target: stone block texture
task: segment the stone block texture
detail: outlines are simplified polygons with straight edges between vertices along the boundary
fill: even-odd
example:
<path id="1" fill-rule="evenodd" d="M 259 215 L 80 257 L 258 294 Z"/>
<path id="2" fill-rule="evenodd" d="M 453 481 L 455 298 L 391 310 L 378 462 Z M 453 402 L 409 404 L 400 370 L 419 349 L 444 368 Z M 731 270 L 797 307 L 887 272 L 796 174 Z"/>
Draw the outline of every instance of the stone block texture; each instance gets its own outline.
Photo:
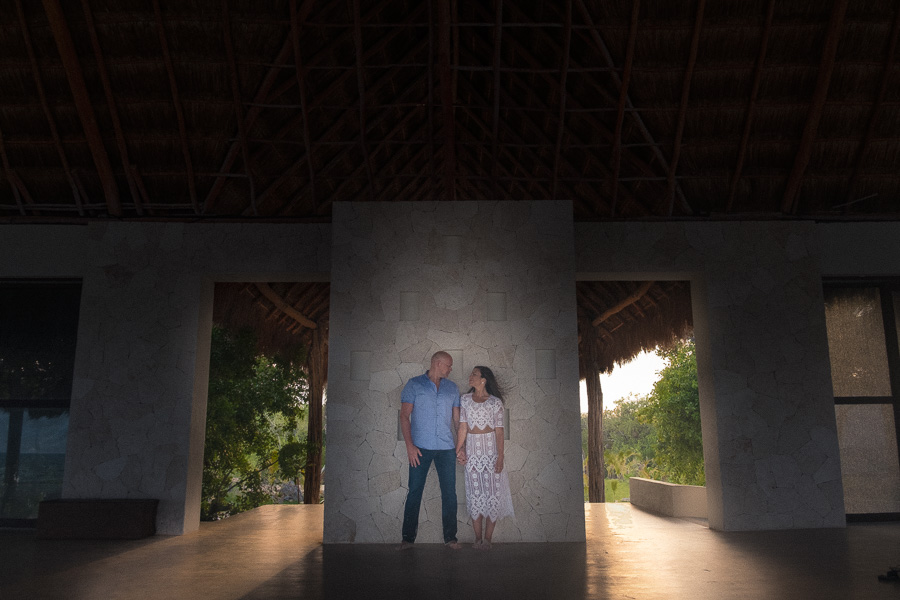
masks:
<path id="1" fill-rule="evenodd" d="M 581 541 L 585 540 L 577 362 L 577 339 L 574 288 L 574 249 L 571 205 L 566 202 L 420 202 L 412 203 L 341 203 L 334 206 L 332 229 L 333 253 L 327 424 L 328 453 L 325 480 L 325 543 L 398 543 L 409 475 L 404 443 L 396 438 L 401 388 L 410 377 L 423 374 L 434 351 L 449 350 L 455 356 L 452 377 L 463 389 L 473 366 L 489 365 L 505 384 L 510 423 L 506 455 L 516 516 L 498 523 L 495 541 Z M 433 467 L 422 502 L 417 542 L 441 542 L 440 495 Z M 462 467 L 458 467 L 459 539 L 468 542 L 474 537 L 465 509 Z M 365 381 L 351 377 L 353 357 L 369 351 L 369 376 Z M 552 378 L 536 378 L 536 358 L 543 351 L 555 360 Z M 403 320 L 400 313 L 413 293 L 418 303 L 418 320 Z M 497 295 L 503 293 L 504 311 L 496 310 Z"/>
<path id="2" fill-rule="evenodd" d="M 0 251 L 8 242 L 11 252 L 1 252 L 0 277 L 81 277 L 82 294 L 63 488 L 63 498 L 158 498 L 156 531 L 162 534 L 180 534 L 198 528 L 206 404 L 213 283 L 218 280 L 239 281 L 314 280 L 326 277 L 331 264 L 328 226 L 238 225 L 94 223 L 87 226 L 53 227 L 30 226 L 8 227 Z"/>
<path id="3" fill-rule="evenodd" d="M 823 303 L 820 263 L 821 242 L 814 223 L 759 223 L 611 224 L 576 225 L 579 276 L 586 279 L 688 279 L 691 283 L 697 353 L 710 527 L 725 530 L 779 529 L 844 526 L 845 517 Z"/>

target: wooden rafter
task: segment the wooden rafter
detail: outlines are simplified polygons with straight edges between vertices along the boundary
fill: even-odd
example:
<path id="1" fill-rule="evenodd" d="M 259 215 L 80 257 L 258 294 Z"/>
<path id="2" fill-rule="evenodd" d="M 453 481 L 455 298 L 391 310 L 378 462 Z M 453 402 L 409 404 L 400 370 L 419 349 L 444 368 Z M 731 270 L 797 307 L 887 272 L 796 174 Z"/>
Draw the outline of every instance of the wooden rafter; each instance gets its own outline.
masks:
<path id="1" fill-rule="evenodd" d="M 799 204 L 799 193 L 805 171 L 811 157 L 813 146 L 826 101 L 844 18 L 849 0 L 835 0 L 829 23 L 819 68 L 816 86 L 792 170 L 787 182 L 781 208 L 783 214 L 796 214 Z"/>
<path id="2" fill-rule="evenodd" d="M 294 162 L 289 168 L 285 169 L 275 182 L 271 184 L 259 195 L 258 202 L 261 207 L 269 197 L 291 178 L 307 159 L 308 155 L 304 155 Z M 399 29 L 393 28 L 382 37 L 377 45 L 367 50 L 363 58 L 364 62 L 379 52 L 399 34 Z M 374 95 L 384 87 L 391 84 L 393 76 L 403 68 L 399 65 L 392 68 L 381 76 L 370 87 L 370 93 Z M 327 97 L 341 89 L 354 72 L 348 68 L 325 89 L 321 93 L 323 97 Z M 320 137 L 320 141 L 330 140 L 337 136 L 343 124 L 343 117 L 338 117 Z M 289 133 L 302 117 L 302 112 L 282 126 L 276 134 L 275 138 L 280 139 Z M 320 173 L 324 173 L 340 159 L 352 153 L 353 144 L 347 144 L 345 149 L 320 169 Z M 331 204 L 330 198 L 324 198 L 318 209 L 325 211 Z M 372 124 L 375 125 L 387 116 L 383 110 L 375 116 Z M 412 56 L 419 48 L 412 48 L 401 60 L 401 64 Z M 417 18 L 424 9 L 420 7 L 408 17 L 412 19 Z M 339 194 L 340 190 L 336 190 L 333 196 L 341 197 Z M 306 192 L 306 186 L 300 190 L 301 194 Z M 366 165 L 361 164 L 355 173 Z M 242 216 L 247 216 L 246 210 Z M 377 6 L 374 10 L 380 10 Z"/>
<path id="3" fill-rule="evenodd" d="M 855 200 L 852 196 L 854 192 L 866 151 L 873 137 L 880 110 L 884 101 L 895 59 L 895 55 L 900 35 L 900 5 L 898 3 L 894 19 L 878 93 L 870 113 L 865 134 L 857 149 L 852 173 L 847 188 L 847 193 L 845 199 L 845 212 Z"/>
<path id="4" fill-rule="evenodd" d="M 144 216 L 143 203 L 138 189 L 130 170 L 130 161 L 124 132 L 119 115 L 116 100 L 112 88 L 105 60 L 99 41 L 94 23 L 93 15 L 88 0 L 81 0 L 82 8 L 95 59 L 97 64 L 98 73 L 107 103 L 108 109 L 113 127 L 117 147 L 134 206 L 138 216 Z"/>
<path id="5" fill-rule="evenodd" d="M 384 87 L 392 84 L 394 74 L 399 71 L 402 67 L 395 67 L 381 76 L 370 88 L 370 92 L 375 94 Z M 360 163 L 347 179 L 333 192 L 332 197 L 343 198 L 343 193 L 345 186 L 349 185 L 352 180 L 362 175 L 362 170 L 366 167 L 365 163 Z M 331 167 L 337 164 L 352 152 L 353 147 L 349 145 L 342 152 L 334 156 L 326 165 L 322 167 L 321 172 L 328 172 Z M 328 131 L 320 137 L 323 141 L 332 138 L 340 128 L 342 121 L 339 117 L 332 124 Z M 387 117 L 387 113 L 383 111 L 374 117 L 371 125 L 376 126 Z M 413 81 L 406 90 L 397 94 L 397 98 L 403 98 L 410 92 L 416 89 L 417 84 Z M 410 49 L 406 56 L 410 56 L 419 51 L 421 46 Z M 327 208 L 331 203 L 331 199 L 325 199 L 325 203 L 321 208 Z M 376 154 L 381 147 L 380 143 L 375 150 Z"/>
<path id="6" fill-rule="evenodd" d="M 163 17 L 160 7 L 159 0 L 152 0 L 156 19 L 156 25 L 163 59 L 168 77 L 169 85 L 175 112 L 185 165 L 190 198 L 195 214 L 201 214 L 201 210 L 197 196 L 195 174 L 188 144 L 187 134 L 183 108 L 181 101 L 175 76 L 173 61 L 170 54 L 165 29 Z"/>
<path id="7" fill-rule="evenodd" d="M 438 201 L 438 194 L 437 171 L 435 165 L 434 126 L 434 34 L 433 0 L 426 1 L 428 9 L 428 43 L 427 84 L 427 142 L 429 149 L 428 164 L 431 188 L 431 201 Z"/>
<path id="8" fill-rule="evenodd" d="M 655 282 L 649 281 L 643 283 L 637 290 L 615 305 L 606 310 L 592 321 L 592 326 L 597 327 L 612 316 L 618 313 L 639 300 L 646 295 Z"/>
<path id="9" fill-rule="evenodd" d="M 290 38 L 288 38 L 278 54 L 259 87 L 252 103 L 245 115 L 244 130 L 249 130 L 262 110 L 261 103 L 266 99 L 280 72 L 280 66 L 286 59 L 290 50 Z M 220 175 L 213 183 L 203 203 L 203 212 L 211 211 L 227 179 L 225 175 Z M 231 144 L 220 168 L 220 173 L 227 173 L 231 168 L 241 148 L 240 143 L 240 136 L 237 141 Z"/>
<path id="10" fill-rule="evenodd" d="M 675 198 L 675 178 L 681 151 L 681 145 L 689 100 L 691 83 L 696 62 L 705 6 L 705 0 L 699 0 L 696 15 L 688 60 L 684 75 L 678 117 L 674 139 L 672 158 L 668 168 L 666 197 L 668 201 L 667 215 L 671 216 L 674 210 Z"/>
<path id="11" fill-rule="evenodd" d="M 43 0 L 43 5 L 64 69 L 79 117 L 97 173 L 101 181 L 109 214 L 113 216 L 122 216 L 122 210 L 118 188 L 102 138 L 69 28 L 58 0 Z"/>
<path id="12" fill-rule="evenodd" d="M 293 320 L 307 328 L 313 329 L 317 329 L 317 324 L 301 313 L 292 306 L 286 303 L 277 292 L 275 292 L 267 283 L 256 283 L 255 286 L 261 294 L 265 297 L 279 310 L 293 319 Z"/>
<path id="13" fill-rule="evenodd" d="M 21 215 L 25 215 L 26 213 L 23 202 L 22 196 L 14 179 L 10 162 L 8 156 L 2 132 L 2 128 L 0 128 L 0 161 L 2 161 L 3 170 L 11 188 L 11 191 L 16 201 L 17 206 Z"/>
<path id="14" fill-rule="evenodd" d="M 295 70 L 301 107 L 303 142 L 306 154 L 310 158 L 306 161 L 309 178 L 310 197 L 312 201 L 314 214 L 318 212 L 318 204 L 315 181 L 315 170 L 313 162 L 310 140 L 309 113 L 307 102 L 305 74 L 300 46 L 300 22 L 298 18 L 298 14 L 308 14 L 313 4 L 313 0 L 305 0 L 302 10 L 298 12 L 295 0 L 291 0 L 290 4 L 291 26 L 291 39 L 295 64 Z"/>
<path id="15" fill-rule="evenodd" d="M 238 132 L 244 169 L 249 183 L 251 209 L 254 215 L 258 215 L 256 192 L 248 146 L 240 88 L 240 83 L 236 63 L 233 43 L 231 33 L 231 23 L 228 0 L 222 0 L 223 34 L 229 73 L 229 80 L 234 108 L 234 112 L 238 127 Z"/>
<path id="16" fill-rule="evenodd" d="M 451 60 L 451 15 L 450 0 L 438 0 L 438 65 L 444 132 L 443 136 L 445 157 L 444 162 L 444 184 L 449 200 L 456 200 L 456 158 L 455 141 L 456 137 L 454 107 L 454 78 L 450 68 Z"/>
<path id="17" fill-rule="evenodd" d="M 503 26 L 503 0 L 496 0 L 495 11 L 494 37 L 493 39 L 494 49 L 492 66 L 493 70 L 493 89 L 492 156 L 492 176 L 494 180 L 492 184 L 495 197 L 500 199 L 499 187 L 496 179 L 498 158 L 501 88 L 501 71 L 500 67 L 501 57 L 501 46 Z"/>
<path id="18" fill-rule="evenodd" d="M 509 45 L 513 47 L 520 59 L 524 60 L 535 73 L 550 85 L 558 85 L 551 76 L 552 75 L 541 68 L 540 63 L 533 55 L 530 49 L 518 42 L 514 37 L 510 36 Z M 609 130 L 603 122 L 589 113 L 584 113 L 583 117 L 592 127 L 593 131 L 601 136 L 611 144 L 613 138 L 613 132 Z M 636 156 L 630 156 L 631 164 L 648 178 L 655 175 L 651 166 Z M 529 106 L 545 111 L 551 110 L 538 96 L 530 96 L 528 102 Z M 542 132 L 543 128 L 534 123 L 531 111 L 521 111 L 522 117 L 530 121 L 535 127 L 535 131 Z M 525 89 L 529 89 L 527 82 L 521 79 L 521 73 L 513 71 L 509 74 L 512 78 L 521 82 Z M 584 108 L 573 97 L 569 102 L 573 110 Z M 567 129 L 568 134 L 577 139 L 580 136 Z M 525 18 L 520 12 L 515 12 L 514 17 L 519 18 Z M 649 211 L 645 206 L 641 206 L 645 211 Z M 552 147 L 552 141 L 547 144 Z"/>
<path id="19" fill-rule="evenodd" d="M 599 30 L 585 4 L 584 0 L 576 0 L 580 11 L 587 26 L 589 34 L 594 41 L 604 59 L 606 65 L 610 70 L 610 76 L 616 85 L 621 87 L 622 81 L 616 70 L 614 61 L 605 42 L 600 34 Z M 639 112 L 635 107 L 629 95 L 627 95 L 627 111 L 631 116 L 638 130 L 647 143 L 657 160 L 664 168 L 668 170 L 668 163 L 662 151 L 644 122 Z M 676 180 L 676 193 L 683 210 L 689 214 L 694 213 Z"/>
<path id="20" fill-rule="evenodd" d="M 303 156 L 288 169 L 271 185 L 264 191 L 260 198 L 260 203 L 290 179 L 292 172 L 299 168 L 307 157 Z M 335 155 L 327 164 L 322 167 L 322 172 L 327 172 L 336 165 L 353 151 L 353 145 L 347 145 L 343 151 Z M 340 198 L 344 187 L 354 179 L 361 176 L 365 163 L 360 163 L 347 180 L 342 183 L 332 196 Z M 324 140 L 332 139 L 339 131 L 344 121 L 339 117 L 334 121 L 326 132 L 320 138 Z M 394 70 L 399 70 L 399 66 L 377 80 L 371 88 L 373 93 L 390 84 Z M 383 110 L 373 118 L 372 126 L 377 126 L 388 116 Z M 416 83 L 412 82 L 405 92 L 398 93 L 397 98 L 403 98 L 408 94 L 416 89 Z M 401 129 L 396 127 L 387 135 L 388 139 Z M 330 199 L 326 199 L 321 209 L 327 208 L 330 204 Z M 409 112 L 406 119 L 401 121 L 400 126 L 414 114 Z M 375 147 L 375 154 L 381 148 L 382 144 Z M 305 187 L 300 190 L 300 194 L 305 193 Z M 410 54 L 417 50 L 411 49 Z"/>
<path id="21" fill-rule="evenodd" d="M 735 168 L 730 182 L 728 198 L 725 209 L 726 213 L 731 212 L 738 185 L 742 172 L 752 126 L 755 108 L 768 46 L 768 43 L 774 16 L 775 0 L 769 0 L 759 53 L 754 68 L 753 80 L 750 97 L 748 101 L 744 125 Z"/>
<path id="22" fill-rule="evenodd" d="M 572 26 L 572 0 L 566 0 L 565 17 L 563 32 L 564 37 L 562 62 L 560 70 L 558 124 L 554 155 L 554 159 L 551 192 L 551 199 L 557 200 L 557 193 L 558 173 L 563 139 L 565 132 L 565 121 L 567 90 L 567 80 L 569 69 Z"/>
<path id="23" fill-rule="evenodd" d="M 621 138 L 625 112 L 628 96 L 628 90 L 631 78 L 635 46 L 640 9 L 640 0 L 633 0 L 631 19 L 621 82 L 619 100 L 617 104 L 617 115 L 614 133 L 610 179 L 610 216 L 615 217 L 618 194 L 618 180 L 621 163 Z"/>
<path id="24" fill-rule="evenodd" d="M 354 40 L 356 60 L 356 69 L 359 98 L 359 141 L 369 181 L 369 197 L 373 201 L 377 192 L 371 160 L 366 139 L 366 102 L 365 80 L 363 72 L 363 45 L 362 34 L 360 0 L 352 0 L 352 14 L 354 29 Z"/>
<path id="25" fill-rule="evenodd" d="M 21 30 L 30 62 L 32 74 L 36 87 L 41 105 L 49 126 L 60 161 L 69 184 L 80 216 L 85 215 L 81 197 L 74 181 L 68 159 L 65 153 L 57 128 L 55 120 L 50 110 L 43 84 L 36 55 L 33 46 L 21 0 L 16 0 L 15 2 Z M 18 185 L 20 191 L 24 189 L 24 184 Z"/>

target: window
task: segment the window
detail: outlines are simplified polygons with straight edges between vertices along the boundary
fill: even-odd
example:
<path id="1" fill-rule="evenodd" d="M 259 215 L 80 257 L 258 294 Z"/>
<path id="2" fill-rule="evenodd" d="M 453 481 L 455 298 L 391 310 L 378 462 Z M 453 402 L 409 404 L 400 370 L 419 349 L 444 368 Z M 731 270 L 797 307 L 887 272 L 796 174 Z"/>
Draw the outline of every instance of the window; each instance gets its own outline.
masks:
<path id="1" fill-rule="evenodd" d="M 18 281 L 0 280 L 0 525 L 28 525 L 36 519 L 40 500 L 58 498 L 61 493 L 73 373 L 81 283 L 72 281 Z"/>
<path id="2" fill-rule="evenodd" d="M 825 304 L 832 377 L 835 399 L 845 505 L 849 520 L 900 519 L 900 450 L 898 446 L 898 427 L 900 418 L 900 351 L 898 345 L 900 302 L 900 281 L 832 281 L 825 284 Z"/>

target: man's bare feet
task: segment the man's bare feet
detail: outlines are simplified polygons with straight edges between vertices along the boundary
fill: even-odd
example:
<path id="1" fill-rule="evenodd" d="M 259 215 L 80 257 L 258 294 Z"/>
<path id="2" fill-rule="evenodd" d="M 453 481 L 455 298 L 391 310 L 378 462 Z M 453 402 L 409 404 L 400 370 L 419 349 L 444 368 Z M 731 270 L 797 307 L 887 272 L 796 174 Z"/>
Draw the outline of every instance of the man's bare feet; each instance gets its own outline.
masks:
<path id="1" fill-rule="evenodd" d="M 454 541 L 445 542 L 445 546 L 453 550 L 458 550 L 462 547 L 461 546 L 458 542 L 454 540 Z"/>
<path id="2" fill-rule="evenodd" d="M 413 542 L 404 541 L 403 540 L 398 549 L 401 551 L 406 550 L 413 548 L 414 544 Z"/>

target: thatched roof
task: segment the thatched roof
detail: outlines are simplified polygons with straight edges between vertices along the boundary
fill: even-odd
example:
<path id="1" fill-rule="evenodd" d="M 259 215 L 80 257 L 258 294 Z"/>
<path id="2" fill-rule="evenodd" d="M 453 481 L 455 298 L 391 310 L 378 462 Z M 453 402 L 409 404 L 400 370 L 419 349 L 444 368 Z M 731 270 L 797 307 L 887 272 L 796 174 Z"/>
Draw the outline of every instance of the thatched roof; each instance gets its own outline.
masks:
<path id="1" fill-rule="evenodd" d="M 260 350 L 270 354 L 291 355 L 299 346 L 309 351 L 315 328 L 329 328 L 329 304 L 330 284 L 322 282 L 267 283 L 216 283 L 214 294 L 214 323 L 236 331 L 246 328 L 253 330 L 256 334 Z"/>
<path id="2" fill-rule="evenodd" d="M 900 66 L 896 58 L 900 4 L 889 0 L 658 0 L 456 1 L 164 0 L 83 0 L 79 2 L 10 0 L 0 5 L 0 219 L 41 221 L 91 218 L 329 220 L 333 203 L 348 200 L 572 199 L 577 220 L 661 218 L 900 218 Z"/>
<path id="3" fill-rule="evenodd" d="M 581 379 L 594 372 L 610 372 L 616 365 L 626 363 L 642 351 L 651 351 L 658 346 L 666 347 L 690 334 L 693 328 L 689 282 L 684 281 L 581 281 L 575 284 L 578 302 L 579 368 Z"/>

